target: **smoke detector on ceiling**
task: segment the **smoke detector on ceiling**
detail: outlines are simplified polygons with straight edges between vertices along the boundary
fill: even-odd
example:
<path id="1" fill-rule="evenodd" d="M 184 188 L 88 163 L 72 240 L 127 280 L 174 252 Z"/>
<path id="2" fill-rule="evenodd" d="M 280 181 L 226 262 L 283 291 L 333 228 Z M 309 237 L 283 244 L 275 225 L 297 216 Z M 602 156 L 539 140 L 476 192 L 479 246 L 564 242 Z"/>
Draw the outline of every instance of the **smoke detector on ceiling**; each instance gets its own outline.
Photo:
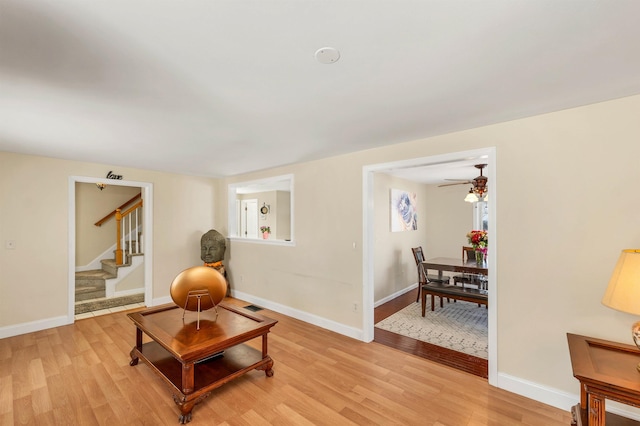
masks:
<path id="1" fill-rule="evenodd" d="M 317 61 L 323 64 L 330 64 L 334 63 L 338 61 L 340 57 L 340 53 L 337 49 L 330 47 L 325 47 L 318 49 L 315 53 L 315 57 Z"/>

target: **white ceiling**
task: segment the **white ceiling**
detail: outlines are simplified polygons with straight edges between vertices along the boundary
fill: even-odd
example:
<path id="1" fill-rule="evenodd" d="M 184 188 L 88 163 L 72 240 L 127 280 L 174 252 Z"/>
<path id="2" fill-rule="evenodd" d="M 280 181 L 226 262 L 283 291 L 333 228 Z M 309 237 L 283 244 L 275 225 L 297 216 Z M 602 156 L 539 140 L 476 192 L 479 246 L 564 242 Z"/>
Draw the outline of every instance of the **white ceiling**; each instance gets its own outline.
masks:
<path id="1" fill-rule="evenodd" d="M 0 0 L 0 150 L 211 177 L 226 176 L 401 142 L 640 93 L 640 1 L 634 0 L 415 0 L 55 0 Z M 340 50 L 340 61 L 327 65 L 314 60 L 314 52 L 327 45 Z"/>
<path id="2" fill-rule="evenodd" d="M 485 164 L 482 173 L 485 177 L 489 168 L 487 156 L 484 157 L 425 165 L 417 164 L 410 167 L 404 167 L 392 168 L 384 171 L 383 173 L 408 180 L 428 184 L 451 184 L 458 180 L 465 180 L 469 181 L 481 175 L 480 169 L 475 167 L 476 165 Z M 465 193 L 472 185 L 470 184 L 463 188 Z"/>

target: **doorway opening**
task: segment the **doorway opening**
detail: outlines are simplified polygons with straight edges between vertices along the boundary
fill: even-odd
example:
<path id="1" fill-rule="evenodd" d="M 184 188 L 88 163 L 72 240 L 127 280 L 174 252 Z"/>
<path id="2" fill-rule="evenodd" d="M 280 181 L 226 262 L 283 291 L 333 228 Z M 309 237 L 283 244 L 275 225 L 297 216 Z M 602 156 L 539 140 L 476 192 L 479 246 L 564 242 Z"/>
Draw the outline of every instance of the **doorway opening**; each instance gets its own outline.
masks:
<path id="1" fill-rule="evenodd" d="M 488 201 L 489 215 L 488 224 L 492 234 L 494 243 L 490 244 L 488 250 L 488 289 L 489 293 L 488 320 L 488 380 L 490 384 L 497 385 L 497 322 L 496 271 L 496 237 L 498 229 L 496 222 L 495 206 L 498 193 L 495 177 L 496 163 L 496 156 L 495 147 L 481 149 L 385 163 L 375 164 L 363 167 L 363 300 L 363 340 L 369 342 L 374 339 L 374 308 L 375 304 L 374 295 L 374 268 L 375 260 L 373 244 L 375 240 L 374 217 L 374 209 L 383 207 L 374 205 L 374 174 L 387 172 L 394 169 L 405 168 L 416 168 L 422 166 L 434 167 L 440 165 L 480 158 L 490 167 L 487 176 L 491 184 L 492 194 Z"/>
<path id="2" fill-rule="evenodd" d="M 144 277 L 143 302 L 145 306 L 150 306 L 152 301 L 152 254 L 153 214 L 152 183 L 117 180 L 109 180 L 107 186 L 118 187 L 133 187 L 140 191 L 140 197 L 144 205 L 137 220 L 144 224 L 144 230 L 134 244 L 139 245 L 144 248 L 144 261 L 140 268 L 143 272 Z M 78 245 L 78 213 L 79 202 L 77 189 L 79 184 L 91 184 L 95 187 L 99 183 L 103 183 L 104 179 L 88 177 L 73 176 L 69 177 L 68 236 L 69 255 L 68 264 L 68 316 L 69 322 L 74 322 L 76 311 L 76 264 Z M 133 241 L 132 235 L 137 233 L 135 228 L 129 232 L 129 240 Z M 96 302 L 96 306 L 100 307 L 102 303 Z M 130 221 L 129 226 L 135 226 Z M 131 292 L 139 292 L 138 289 Z M 109 304 L 106 300 L 103 304 Z"/>

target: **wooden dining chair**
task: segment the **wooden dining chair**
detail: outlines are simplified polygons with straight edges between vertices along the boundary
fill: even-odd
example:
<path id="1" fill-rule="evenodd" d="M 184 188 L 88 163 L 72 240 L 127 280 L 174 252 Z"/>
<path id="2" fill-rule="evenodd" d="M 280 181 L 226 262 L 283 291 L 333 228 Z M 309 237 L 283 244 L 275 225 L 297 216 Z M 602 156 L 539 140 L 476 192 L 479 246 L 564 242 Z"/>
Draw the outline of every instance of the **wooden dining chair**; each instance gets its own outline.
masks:
<path id="1" fill-rule="evenodd" d="M 412 248 L 412 250 L 418 273 L 418 292 L 416 302 L 420 301 L 422 286 L 431 283 L 445 284 L 449 284 L 450 280 L 448 276 L 428 275 L 423 267 L 422 262 L 425 261 L 423 251 L 421 246 L 417 246 L 419 247 Z"/>

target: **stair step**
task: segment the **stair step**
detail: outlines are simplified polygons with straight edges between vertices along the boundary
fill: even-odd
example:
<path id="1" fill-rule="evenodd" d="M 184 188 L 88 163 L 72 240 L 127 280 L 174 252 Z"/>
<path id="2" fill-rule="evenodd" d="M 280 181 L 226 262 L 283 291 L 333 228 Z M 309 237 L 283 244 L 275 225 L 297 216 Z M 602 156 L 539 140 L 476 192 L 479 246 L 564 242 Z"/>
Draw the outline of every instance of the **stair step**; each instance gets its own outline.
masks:
<path id="1" fill-rule="evenodd" d="M 111 274 L 115 276 L 117 276 L 117 266 L 114 259 L 104 259 L 106 260 L 101 260 L 102 269 L 106 272 Z"/>
<path id="2" fill-rule="evenodd" d="M 75 273 L 76 280 L 81 279 L 104 279 L 115 278 L 118 274 L 113 274 L 108 272 L 101 269 L 97 269 L 95 270 L 79 271 Z"/>
<path id="3" fill-rule="evenodd" d="M 80 301 L 105 297 L 106 293 L 106 284 L 105 279 L 114 277 L 112 275 L 102 270 L 90 270 L 86 271 L 80 271 L 75 273 L 75 302 Z"/>
<path id="4" fill-rule="evenodd" d="M 105 296 L 105 291 L 104 289 L 102 290 L 98 290 L 89 292 L 89 291 L 84 293 L 80 293 L 76 291 L 75 297 L 75 301 L 78 302 L 86 301 L 87 300 L 91 300 Z"/>
<path id="5" fill-rule="evenodd" d="M 106 272 L 113 275 L 113 277 L 117 277 L 117 268 L 125 266 L 130 266 L 131 262 L 128 256 L 124 256 L 124 263 L 121 265 L 116 265 L 115 259 L 105 259 L 101 260 L 102 269 Z"/>
<path id="6" fill-rule="evenodd" d="M 91 280 L 89 281 L 85 280 L 79 281 L 81 282 L 76 281 L 76 293 L 84 293 L 89 291 L 102 290 L 104 291 L 106 282 L 103 280 Z"/>

